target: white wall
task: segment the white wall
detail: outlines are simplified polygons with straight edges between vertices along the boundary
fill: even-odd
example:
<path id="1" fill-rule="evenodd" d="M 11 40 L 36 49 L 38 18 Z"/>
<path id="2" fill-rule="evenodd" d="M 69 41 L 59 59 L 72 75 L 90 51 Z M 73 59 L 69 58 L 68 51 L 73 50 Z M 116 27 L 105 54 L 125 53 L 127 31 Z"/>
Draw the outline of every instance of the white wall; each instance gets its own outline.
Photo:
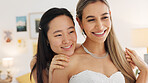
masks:
<path id="1" fill-rule="evenodd" d="M 33 54 L 32 49 L 32 43 L 35 42 L 36 42 L 36 40 L 30 39 L 29 26 L 28 20 L 27 23 L 27 32 L 16 32 L 16 16 L 27 16 L 27 20 L 28 18 L 28 14 L 30 13 L 37 12 L 43 12 L 47 10 L 52 7 L 65 7 L 69 9 L 75 16 L 75 12 L 76 2 L 77 4 L 78 0 L 0 0 L 0 47 L 0 60 L 5 57 L 10 57 L 8 56 L 14 57 L 14 63 L 13 72 L 15 69 L 14 76 L 15 77 L 16 77 L 24 74 L 30 71 L 29 67 L 29 63 L 31 59 Z M 128 47 L 132 48 L 131 44 L 131 33 L 130 33 L 132 28 L 143 28 L 148 27 L 148 10 L 147 12 L 148 7 L 147 2 L 148 4 L 148 0 L 108 0 L 110 4 L 111 8 L 112 15 L 113 19 L 114 28 L 118 39 L 123 47 L 123 48 Z M 12 34 L 13 40 L 11 43 L 12 44 L 4 44 L 3 39 L 3 30 L 7 30 L 5 29 L 11 29 L 13 32 L 13 36 Z M 25 39 L 26 43 L 26 47 L 24 48 L 18 48 L 17 41 L 19 38 Z M 78 43 L 82 43 L 84 40 L 84 39 L 81 34 L 79 29 L 79 26 L 76 26 L 78 34 Z M 146 48 L 134 48 L 142 58 L 143 53 L 146 53 Z M 3 68 L 1 67 L 0 67 L 1 69 Z"/>
<path id="2" fill-rule="evenodd" d="M 132 47 L 131 40 L 131 33 L 132 29 L 137 28 L 148 28 L 148 10 L 147 12 L 148 6 L 148 0 L 108 0 L 110 4 L 111 8 L 112 15 L 113 19 L 113 23 L 115 32 L 118 39 L 123 48 L 127 47 L 132 49 L 136 51 L 140 57 L 141 56 L 143 59 L 144 57 L 143 55 L 147 53 L 146 48 L 136 48 Z"/>

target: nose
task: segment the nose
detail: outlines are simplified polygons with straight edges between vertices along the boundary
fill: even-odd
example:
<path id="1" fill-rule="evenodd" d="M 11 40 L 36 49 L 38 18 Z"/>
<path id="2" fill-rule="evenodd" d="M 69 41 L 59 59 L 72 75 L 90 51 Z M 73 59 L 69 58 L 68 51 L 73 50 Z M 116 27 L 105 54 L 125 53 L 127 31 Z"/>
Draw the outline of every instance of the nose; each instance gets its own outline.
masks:
<path id="1" fill-rule="evenodd" d="M 96 24 L 95 28 L 101 30 L 103 29 L 103 25 L 101 21 L 102 20 L 98 20 L 96 23 Z"/>
<path id="2" fill-rule="evenodd" d="M 70 43 L 70 36 L 66 34 L 63 38 L 63 44 L 67 44 Z"/>

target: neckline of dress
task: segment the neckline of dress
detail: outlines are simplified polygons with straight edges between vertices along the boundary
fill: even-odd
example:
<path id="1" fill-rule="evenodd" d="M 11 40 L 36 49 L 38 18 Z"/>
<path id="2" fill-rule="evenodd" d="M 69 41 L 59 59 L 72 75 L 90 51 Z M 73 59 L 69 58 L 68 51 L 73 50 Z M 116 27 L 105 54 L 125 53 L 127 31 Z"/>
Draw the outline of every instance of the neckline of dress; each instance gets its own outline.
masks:
<path id="1" fill-rule="evenodd" d="M 80 74 L 88 71 L 89 72 L 91 72 L 99 74 L 104 76 L 109 79 L 110 78 L 116 74 L 119 73 L 123 74 L 119 71 L 118 71 L 109 76 L 109 77 L 102 73 L 93 71 L 91 70 L 85 70 L 83 71 L 82 71 L 72 76 L 71 77 L 70 79 Z"/>

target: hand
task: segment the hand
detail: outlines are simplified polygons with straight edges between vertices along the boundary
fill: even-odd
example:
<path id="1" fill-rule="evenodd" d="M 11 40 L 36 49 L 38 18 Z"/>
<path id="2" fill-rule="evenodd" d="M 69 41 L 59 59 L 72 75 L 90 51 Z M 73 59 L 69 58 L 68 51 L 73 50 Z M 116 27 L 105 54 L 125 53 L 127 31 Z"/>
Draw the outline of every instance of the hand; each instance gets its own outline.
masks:
<path id="1" fill-rule="evenodd" d="M 52 73 L 53 73 L 54 69 L 62 69 L 67 66 L 68 66 L 69 58 L 69 56 L 63 55 L 58 54 L 60 55 L 55 55 L 52 60 L 50 66 L 49 72 Z"/>
<path id="2" fill-rule="evenodd" d="M 54 70 L 57 69 L 62 69 L 67 66 L 68 66 L 69 58 L 69 56 L 63 55 L 58 54 L 60 55 L 55 55 L 52 60 L 50 65 L 49 72 L 49 83 L 52 83 L 52 75 Z"/>
<path id="3" fill-rule="evenodd" d="M 140 58 L 134 50 L 131 50 L 127 48 L 126 49 L 125 51 L 127 60 L 132 66 L 137 66 L 140 71 L 145 70 L 147 70 L 148 66 L 147 65 L 144 61 L 144 60 L 141 59 L 141 56 Z"/>
<path id="4" fill-rule="evenodd" d="M 127 52 L 127 50 L 125 50 L 125 56 L 127 60 L 130 64 L 133 70 L 134 69 L 135 69 L 136 66 L 131 57 Z"/>

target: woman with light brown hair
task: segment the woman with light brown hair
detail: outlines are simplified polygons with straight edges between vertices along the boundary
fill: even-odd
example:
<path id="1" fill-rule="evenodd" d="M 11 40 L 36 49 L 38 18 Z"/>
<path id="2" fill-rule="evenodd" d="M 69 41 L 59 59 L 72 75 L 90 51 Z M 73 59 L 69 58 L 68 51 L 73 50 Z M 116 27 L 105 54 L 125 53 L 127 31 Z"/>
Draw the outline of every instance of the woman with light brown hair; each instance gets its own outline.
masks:
<path id="1" fill-rule="evenodd" d="M 111 12 L 109 8 L 109 6 L 106 0 L 79 0 L 76 11 L 77 13 L 77 20 L 81 28 L 84 32 L 86 35 L 86 39 L 84 43 L 78 48 L 75 51 L 75 52 L 70 58 L 69 66 L 63 69 L 58 69 L 54 70 L 53 75 L 52 83 L 136 83 L 147 83 L 148 81 L 148 67 L 146 63 L 138 57 L 136 53 L 135 52 L 131 50 L 126 48 L 125 53 L 123 50 L 117 40 L 114 32 L 113 27 L 111 16 Z M 131 65 L 135 65 L 139 68 L 140 72 L 140 73 L 137 79 L 136 78 L 133 72 Z"/>

